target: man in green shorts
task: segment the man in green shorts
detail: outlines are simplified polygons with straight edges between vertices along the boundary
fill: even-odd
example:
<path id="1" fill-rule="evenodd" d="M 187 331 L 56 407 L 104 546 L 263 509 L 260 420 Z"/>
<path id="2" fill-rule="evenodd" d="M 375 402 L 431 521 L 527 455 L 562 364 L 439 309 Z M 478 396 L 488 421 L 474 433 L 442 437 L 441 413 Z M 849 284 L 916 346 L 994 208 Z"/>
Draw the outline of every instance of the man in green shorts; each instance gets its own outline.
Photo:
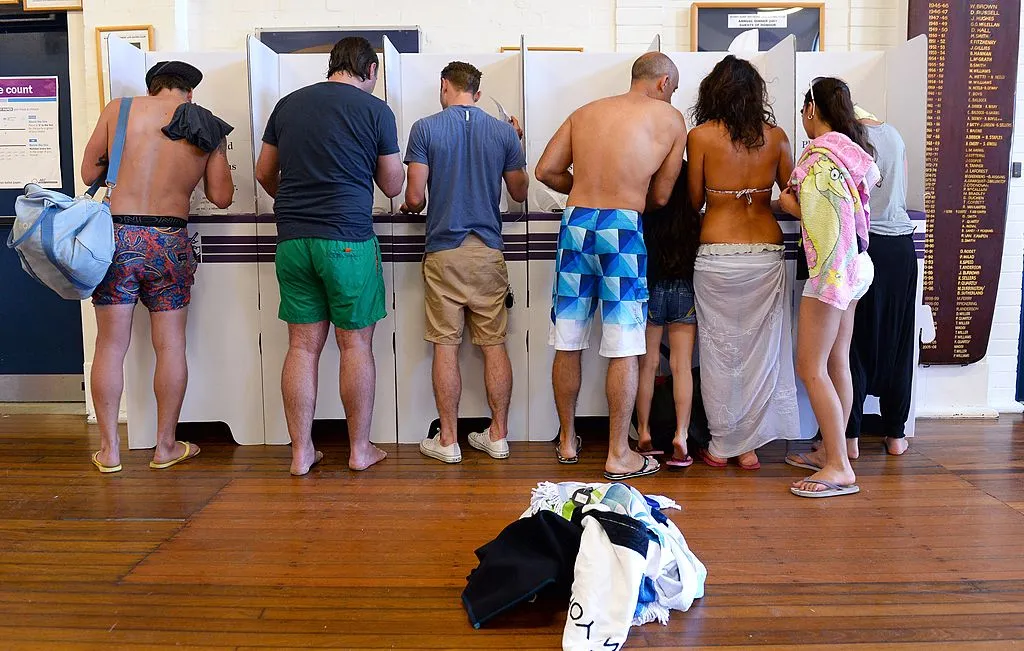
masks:
<path id="1" fill-rule="evenodd" d="M 376 381 L 372 344 L 374 325 L 386 315 L 380 248 L 372 228 L 373 182 L 391 198 L 401 191 L 405 173 L 399 153 L 395 116 L 385 103 L 371 94 L 378 80 L 379 60 L 371 44 L 363 38 L 353 37 L 338 41 L 331 53 L 327 80 L 294 92 L 279 101 L 268 121 L 256 170 L 257 181 L 273 197 L 278 236 L 275 262 L 281 297 L 279 317 L 289 324 L 289 347 L 282 374 L 282 396 L 292 449 L 291 474 L 303 475 L 324 456 L 312 446 L 311 430 L 316 403 L 318 363 L 332 323 L 341 353 L 340 393 L 346 414 L 350 443 L 349 468 L 362 471 L 385 458 L 385 453 L 368 442 Z"/>

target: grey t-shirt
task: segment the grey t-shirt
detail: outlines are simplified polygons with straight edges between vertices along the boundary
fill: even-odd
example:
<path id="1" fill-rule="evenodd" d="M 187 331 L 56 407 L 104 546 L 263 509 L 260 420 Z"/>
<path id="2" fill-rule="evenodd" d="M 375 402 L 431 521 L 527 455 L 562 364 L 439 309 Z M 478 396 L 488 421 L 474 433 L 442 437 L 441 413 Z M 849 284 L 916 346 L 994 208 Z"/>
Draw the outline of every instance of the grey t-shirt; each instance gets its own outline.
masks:
<path id="1" fill-rule="evenodd" d="M 878 126 L 866 125 L 868 138 L 875 149 L 875 159 L 882 177 L 881 186 L 871 188 L 870 201 L 870 233 L 885 236 L 894 236 L 912 234 L 915 228 L 909 217 L 906 206 L 907 184 L 906 149 L 904 141 L 898 131 L 890 125 L 884 123 Z"/>
<path id="2" fill-rule="evenodd" d="M 428 253 L 458 248 L 469 234 L 474 234 L 492 249 L 503 249 L 501 216 L 499 211 L 503 174 L 526 167 L 525 158 L 517 134 L 512 126 L 489 115 L 478 107 L 457 105 L 416 121 L 412 126 L 405 159 L 406 163 L 419 163 L 429 166 L 426 226 L 426 249 Z"/>

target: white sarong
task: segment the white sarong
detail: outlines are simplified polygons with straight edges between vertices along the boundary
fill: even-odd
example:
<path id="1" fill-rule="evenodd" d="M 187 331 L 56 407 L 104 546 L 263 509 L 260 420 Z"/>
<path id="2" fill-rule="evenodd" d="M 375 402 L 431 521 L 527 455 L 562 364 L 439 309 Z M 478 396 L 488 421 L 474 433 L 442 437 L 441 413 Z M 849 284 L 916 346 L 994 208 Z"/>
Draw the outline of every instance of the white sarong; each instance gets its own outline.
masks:
<path id="1" fill-rule="evenodd" d="M 800 432 L 793 359 L 791 318 L 783 246 L 768 244 L 739 245 L 729 244 L 701 245 L 695 265 L 694 284 L 697 311 L 702 398 L 712 437 L 708 452 L 719 458 L 731 458 L 756 449 L 775 439 L 798 440 Z"/>

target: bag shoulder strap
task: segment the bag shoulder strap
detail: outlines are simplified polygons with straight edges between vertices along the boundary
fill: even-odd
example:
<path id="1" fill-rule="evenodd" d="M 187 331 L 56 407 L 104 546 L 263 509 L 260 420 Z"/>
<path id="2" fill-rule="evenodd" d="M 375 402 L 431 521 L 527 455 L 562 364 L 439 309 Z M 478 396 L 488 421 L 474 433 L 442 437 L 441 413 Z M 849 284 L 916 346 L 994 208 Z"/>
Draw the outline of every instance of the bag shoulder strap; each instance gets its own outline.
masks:
<path id="1" fill-rule="evenodd" d="M 115 188 L 120 165 L 125 142 L 128 121 L 133 98 L 131 97 L 125 97 L 121 99 L 119 115 L 114 137 L 111 154 L 108 166 L 106 183 L 108 188 Z"/>

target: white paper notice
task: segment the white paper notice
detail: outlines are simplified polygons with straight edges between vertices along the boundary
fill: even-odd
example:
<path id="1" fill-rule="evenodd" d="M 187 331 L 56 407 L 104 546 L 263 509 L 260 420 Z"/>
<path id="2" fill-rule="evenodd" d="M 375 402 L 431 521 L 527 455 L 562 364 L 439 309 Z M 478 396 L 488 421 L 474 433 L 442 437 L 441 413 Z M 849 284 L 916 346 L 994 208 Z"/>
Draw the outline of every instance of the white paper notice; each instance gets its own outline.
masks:
<path id="1" fill-rule="evenodd" d="M 780 12 L 774 12 L 772 13 L 744 14 L 729 14 L 728 19 L 728 29 L 734 29 L 780 28 L 787 28 L 788 24 L 788 15 Z"/>
<path id="2" fill-rule="evenodd" d="M 62 188 L 59 129 L 58 77 L 0 77 L 0 189 L 21 189 L 28 183 L 36 183 L 45 188 Z"/>

